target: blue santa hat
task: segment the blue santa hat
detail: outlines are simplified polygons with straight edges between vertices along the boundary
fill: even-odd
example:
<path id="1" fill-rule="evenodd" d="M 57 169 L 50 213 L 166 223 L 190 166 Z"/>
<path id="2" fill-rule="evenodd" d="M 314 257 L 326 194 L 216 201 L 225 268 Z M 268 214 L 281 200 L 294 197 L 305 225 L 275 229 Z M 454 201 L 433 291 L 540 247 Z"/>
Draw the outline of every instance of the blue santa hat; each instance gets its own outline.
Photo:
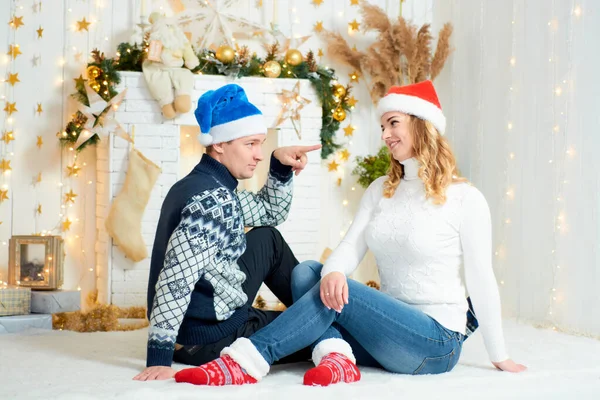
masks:
<path id="1" fill-rule="evenodd" d="M 207 146 L 257 134 L 267 134 L 267 128 L 261 111 L 255 106 L 249 102 L 243 89 L 238 84 L 228 84 L 216 90 L 207 91 L 200 97 L 195 114 L 201 133 L 198 138 L 202 145 Z"/>

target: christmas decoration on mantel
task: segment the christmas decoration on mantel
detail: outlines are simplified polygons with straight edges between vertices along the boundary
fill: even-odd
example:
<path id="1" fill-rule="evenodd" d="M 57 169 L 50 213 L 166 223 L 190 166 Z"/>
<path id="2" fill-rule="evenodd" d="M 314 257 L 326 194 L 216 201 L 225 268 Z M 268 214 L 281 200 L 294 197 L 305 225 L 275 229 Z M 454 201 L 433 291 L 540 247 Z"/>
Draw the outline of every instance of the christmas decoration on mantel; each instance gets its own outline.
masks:
<path id="1" fill-rule="evenodd" d="M 231 60 L 231 52 L 225 45 L 216 51 L 205 49 L 197 53 L 200 63 L 192 72 L 197 74 L 212 75 L 223 75 L 237 78 L 253 76 L 280 78 L 306 79 L 310 81 L 320 101 L 322 109 L 322 125 L 320 134 L 322 147 L 321 158 L 325 159 L 342 147 L 335 140 L 335 134 L 355 104 L 354 97 L 349 97 L 351 87 L 342 85 L 338 83 L 333 69 L 317 65 L 313 51 L 309 51 L 304 58 L 297 49 L 288 49 L 284 55 L 280 55 L 280 48 L 278 42 L 268 46 L 267 56 L 263 59 L 251 53 L 247 47 L 237 47 L 233 52 L 234 56 Z M 89 107 L 87 84 L 103 100 L 114 105 L 117 101 L 110 102 L 118 94 L 114 88 L 120 81 L 119 71 L 142 71 L 142 65 L 148 52 L 148 43 L 145 39 L 143 43 L 132 44 L 124 42 L 119 45 L 116 58 L 107 58 L 97 50 L 92 51 L 92 60 L 87 67 L 87 79 L 82 76 L 75 79 L 77 92 L 72 96 L 85 106 Z M 79 110 L 67 125 L 63 132 L 59 132 L 58 137 L 63 145 L 77 151 L 81 151 L 89 145 L 96 145 L 100 137 L 92 130 L 86 130 L 85 124 L 101 122 L 92 120 Z M 115 123 L 106 108 L 104 113 L 100 115 L 108 122 Z M 79 138 L 82 134 L 88 137 L 84 140 Z"/>
<path id="2" fill-rule="evenodd" d="M 62 145 L 73 150 L 81 151 L 89 145 L 95 145 L 100 139 L 99 134 L 106 134 L 112 130 L 118 135 L 126 140 L 131 141 L 128 134 L 123 130 L 114 118 L 114 113 L 124 96 L 125 92 L 117 93 L 114 86 L 120 83 L 120 76 L 116 68 L 115 60 L 106 58 L 103 53 L 95 49 L 92 53 L 92 62 L 88 64 L 86 72 L 89 79 L 81 77 L 75 79 L 76 92 L 71 96 L 79 102 L 78 110 L 62 132 L 57 134 Z"/>

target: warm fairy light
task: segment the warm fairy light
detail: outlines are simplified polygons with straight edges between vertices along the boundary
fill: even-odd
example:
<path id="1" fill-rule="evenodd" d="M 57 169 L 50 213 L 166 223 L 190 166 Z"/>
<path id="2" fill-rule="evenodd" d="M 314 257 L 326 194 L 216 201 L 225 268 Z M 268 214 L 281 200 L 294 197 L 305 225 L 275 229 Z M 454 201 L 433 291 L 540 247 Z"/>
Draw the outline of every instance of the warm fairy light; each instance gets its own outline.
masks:
<path id="1" fill-rule="evenodd" d="M 508 199 L 509 198 L 511 200 L 515 199 L 514 198 L 514 189 L 510 188 L 506 193 Z"/>

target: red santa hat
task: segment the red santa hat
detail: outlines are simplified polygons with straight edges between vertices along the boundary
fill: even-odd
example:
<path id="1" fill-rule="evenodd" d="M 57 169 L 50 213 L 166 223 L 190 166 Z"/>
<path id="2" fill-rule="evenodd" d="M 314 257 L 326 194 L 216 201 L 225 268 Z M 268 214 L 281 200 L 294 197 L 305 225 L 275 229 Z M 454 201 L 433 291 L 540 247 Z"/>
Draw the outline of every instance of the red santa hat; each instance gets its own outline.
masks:
<path id="1" fill-rule="evenodd" d="M 380 116 L 391 111 L 396 111 L 405 113 L 419 118 L 431 122 L 442 136 L 446 126 L 446 119 L 442 111 L 441 106 L 434 87 L 431 81 L 427 80 L 414 84 L 403 86 L 392 86 L 384 97 L 379 101 L 377 109 Z"/>

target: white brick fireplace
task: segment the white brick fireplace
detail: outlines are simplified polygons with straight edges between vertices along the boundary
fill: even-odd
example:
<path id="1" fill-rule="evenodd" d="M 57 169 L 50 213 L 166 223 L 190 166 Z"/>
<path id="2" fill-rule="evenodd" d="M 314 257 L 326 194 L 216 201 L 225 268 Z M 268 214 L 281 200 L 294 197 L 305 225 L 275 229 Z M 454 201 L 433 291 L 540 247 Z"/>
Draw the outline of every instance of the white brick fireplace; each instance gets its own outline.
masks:
<path id="1" fill-rule="evenodd" d="M 151 96 L 141 73 L 123 72 L 119 91 L 128 89 L 125 100 L 117 114 L 117 119 L 129 133 L 135 125 L 135 147 L 163 169 L 153 190 L 142 220 L 142 234 L 150 255 L 162 202 L 170 187 L 179 179 L 189 172 L 200 159 L 203 149 L 196 139 L 198 128 L 193 112 L 197 100 L 205 91 L 217 88 L 227 83 L 235 82 L 244 88 L 251 102 L 258 106 L 266 117 L 268 126 L 273 126 L 281 109 L 280 96 L 283 89 L 291 90 L 298 80 L 292 79 L 245 78 L 234 81 L 220 76 L 196 76 L 192 99 L 194 104 L 192 111 L 172 121 L 164 121 L 158 104 Z M 136 263 L 127 258 L 106 233 L 104 223 L 113 199 L 118 195 L 125 179 L 130 145 L 120 138 L 112 135 L 99 143 L 97 154 L 97 200 L 96 215 L 98 232 L 96 247 L 98 270 L 97 284 L 100 301 L 121 306 L 146 305 L 146 293 L 150 258 Z M 294 199 L 288 220 L 279 228 L 299 260 L 319 258 L 320 252 L 317 248 L 321 213 L 320 188 L 319 184 L 321 164 L 318 152 L 310 154 L 308 166 L 302 174 L 294 178 Z M 301 80 L 300 94 L 312 102 L 301 111 L 302 140 L 299 140 L 289 120 L 277 128 L 269 131 L 267 148 L 298 144 L 315 144 L 320 142 L 321 110 L 318 99 L 309 81 Z M 242 187 L 253 190 L 259 189 L 263 184 L 268 168 L 268 157 L 254 180 L 241 182 Z M 267 292 L 261 292 L 269 303 L 275 299 Z"/>

